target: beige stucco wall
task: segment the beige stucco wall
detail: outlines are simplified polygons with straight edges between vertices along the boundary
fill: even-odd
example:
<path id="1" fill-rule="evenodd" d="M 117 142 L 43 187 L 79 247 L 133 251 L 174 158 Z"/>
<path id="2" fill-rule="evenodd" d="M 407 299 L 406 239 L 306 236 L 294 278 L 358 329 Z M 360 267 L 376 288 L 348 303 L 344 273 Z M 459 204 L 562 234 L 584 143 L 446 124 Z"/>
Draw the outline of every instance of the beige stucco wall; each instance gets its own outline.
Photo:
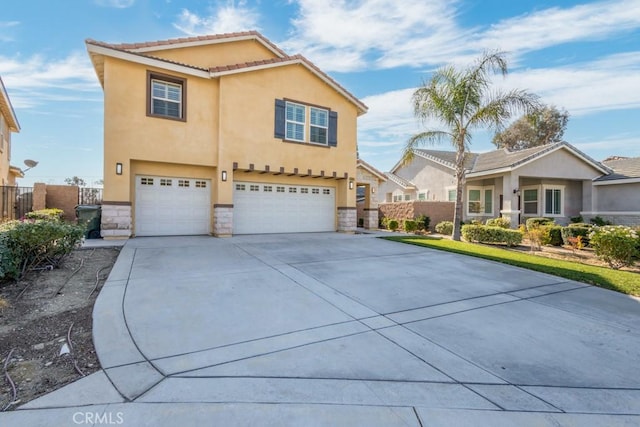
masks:
<path id="1" fill-rule="evenodd" d="M 150 55 L 171 60 L 177 62 L 196 66 L 207 69 L 214 67 L 269 59 L 277 57 L 275 53 L 268 49 L 261 43 L 255 40 L 246 40 L 230 43 L 209 44 L 198 46 L 193 46 L 186 49 L 182 48 L 153 51 L 149 53 Z"/>
<path id="2" fill-rule="evenodd" d="M 602 173 L 579 158 L 564 149 L 560 149 L 556 151 L 520 167 L 516 169 L 518 175 L 522 177 L 525 176 L 554 178 L 562 178 L 576 180 L 592 179 L 602 175 Z"/>
<path id="3" fill-rule="evenodd" d="M 9 175 L 10 157 L 11 131 L 10 132 L 4 112 L 0 111 L 1 116 L 0 121 L 0 138 L 3 138 L 3 141 L 0 141 L 0 185 L 12 185 L 16 181 Z"/>
<path id="4" fill-rule="evenodd" d="M 599 212 L 640 212 L 640 183 L 629 183 L 627 184 L 603 185 L 593 186 L 596 193 L 596 205 L 594 211 Z"/>

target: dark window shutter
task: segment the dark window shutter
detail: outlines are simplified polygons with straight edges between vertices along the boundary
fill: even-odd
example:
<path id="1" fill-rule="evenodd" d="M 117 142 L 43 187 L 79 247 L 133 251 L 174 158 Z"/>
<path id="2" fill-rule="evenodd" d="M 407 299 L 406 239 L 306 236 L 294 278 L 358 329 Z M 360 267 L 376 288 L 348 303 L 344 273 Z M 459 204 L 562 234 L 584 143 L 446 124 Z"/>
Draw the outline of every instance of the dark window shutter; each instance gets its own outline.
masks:
<path id="1" fill-rule="evenodd" d="M 274 131 L 274 138 L 285 139 L 285 116 L 286 112 L 285 101 L 280 99 L 275 99 L 275 108 Z"/>
<path id="2" fill-rule="evenodd" d="M 328 145 L 333 147 L 337 147 L 337 135 L 338 113 L 334 111 L 330 111 L 329 114 L 328 138 Z"/>

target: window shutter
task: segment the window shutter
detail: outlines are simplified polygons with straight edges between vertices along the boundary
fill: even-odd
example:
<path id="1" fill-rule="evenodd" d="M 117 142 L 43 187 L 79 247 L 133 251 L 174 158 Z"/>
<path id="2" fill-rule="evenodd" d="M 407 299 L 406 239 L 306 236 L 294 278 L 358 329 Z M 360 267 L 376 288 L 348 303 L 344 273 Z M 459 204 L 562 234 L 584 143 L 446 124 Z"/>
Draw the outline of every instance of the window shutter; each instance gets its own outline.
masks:
<path id="1" fill-rule="evenodd" d="M 275 99 L 275 107 L 274 130 L 274 138 L 285 139 L 285 121 L 286 111 L 285 101 L 280 99 Z"/>
<path id="2" fill-rule="evenodd" d="M 337 135 L 338 113 L 334 111 L 329 112 L 328 135 L 328 145 L 333 147 L 337 147 Z"/>

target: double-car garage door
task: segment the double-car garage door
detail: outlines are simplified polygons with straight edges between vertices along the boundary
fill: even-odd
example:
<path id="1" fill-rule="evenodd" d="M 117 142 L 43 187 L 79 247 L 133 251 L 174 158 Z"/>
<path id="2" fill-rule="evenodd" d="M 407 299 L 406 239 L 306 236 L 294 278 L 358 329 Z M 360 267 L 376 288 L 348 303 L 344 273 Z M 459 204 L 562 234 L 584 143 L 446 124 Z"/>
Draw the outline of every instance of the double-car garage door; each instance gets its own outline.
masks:
<path id="1" fill-rule="evenodd" d="M 249 234 L 335 231 L 335 191 L 333 187 L 246 182 L 234 182 L 233 234 Z M 147 176 L 136 176 L 135 215 L 135 235 L 140 236 L 189 235 L 209 234 L 211 219 L 211 180 L 205 179 Z"/>
<path id="2" fill-rule="evenodd" d="M 285 233 L 295 232 L 312 232 L 335 231 L 335 189 L 330 187 L 247 182 L 234 182 L 234 189 L 233 230 L 234 234 Z"/>

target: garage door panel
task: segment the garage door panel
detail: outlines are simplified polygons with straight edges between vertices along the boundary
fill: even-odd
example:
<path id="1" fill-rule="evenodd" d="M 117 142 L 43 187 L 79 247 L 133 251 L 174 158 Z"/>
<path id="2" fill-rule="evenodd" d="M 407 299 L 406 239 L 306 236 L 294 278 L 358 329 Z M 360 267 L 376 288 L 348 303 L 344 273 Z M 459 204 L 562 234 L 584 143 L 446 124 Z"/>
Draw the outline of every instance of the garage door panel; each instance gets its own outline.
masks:
<path id="1" fill-rule="evenodd" d="M 333 188 L 318 186 L 309 186 L 278 184 L 265 184 L 245 182 L 236 182 L 234 186 L 234 234 L 247 234 L 301 232 L 335 231 L 335 193 Z"/>
<path id="2" fill-rule="evenodd" d="M 136 176 L 135 230 L 137 236 L 180 235 L 189 235 L 208 234 L 210 229 L 210 181 L 205 179 Z"/>

